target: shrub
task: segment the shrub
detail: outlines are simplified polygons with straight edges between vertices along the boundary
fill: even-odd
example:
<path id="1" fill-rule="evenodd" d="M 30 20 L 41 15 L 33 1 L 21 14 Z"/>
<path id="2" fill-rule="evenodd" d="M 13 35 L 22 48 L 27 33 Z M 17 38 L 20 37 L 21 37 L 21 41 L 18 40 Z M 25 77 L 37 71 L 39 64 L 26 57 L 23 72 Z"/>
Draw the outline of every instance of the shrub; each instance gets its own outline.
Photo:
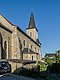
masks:
<path id="1" fill-rule="evenodd" d="M 22 67 L 17 69 L 12 73 L 18 75 L 26 76 L 30 77 L 35 78 L 39 77 L 40 73 L 40 68 L 41 67 L 37 66 L 31 69 L 27 69 Z"/>
<path id="2" fill-rule="evenodd" d="M 53 64 L 48 66 L 47 69 L 50 73 L 55 73 L 56 75 L 56 73 L 59 74 L 60 74 L 60 63 L 53 63 Z"/>

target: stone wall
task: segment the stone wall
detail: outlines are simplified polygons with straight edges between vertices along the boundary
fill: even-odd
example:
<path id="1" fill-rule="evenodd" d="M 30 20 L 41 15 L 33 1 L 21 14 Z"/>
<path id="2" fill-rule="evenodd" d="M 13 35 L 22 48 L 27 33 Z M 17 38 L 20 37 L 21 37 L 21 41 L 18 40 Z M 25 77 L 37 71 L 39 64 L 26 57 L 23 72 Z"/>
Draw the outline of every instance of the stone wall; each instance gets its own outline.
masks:
<path id="1" fill-rule="evenodd" d="M 36 41 L 38 38 L 38 33 L 35 28 L 33 29 L 27 29 L 26 31 L 27 35 L 29 35 L 32 39 Z M 30 34 L 31 32 L 31 36 Z"/>
<path id="2" fill-rule="evenodd" d="M 11 65 L 11 72 L 13 72 L 18 68 L 22 67 L 22 63 L 20 63 L 9 61 L 9 62 Z"/>
<path id="3" fill-rule="evenodd" d="M 23 54 L 23 59 L 25 60 L 37 60 L 37 54 L 30 54 L 26 53 L 28 54 Z M 33 55 L 33 59 L 32 58 Z"/>
<path id="4" fill-rule="evenodd" d="M 22 50 L 25 48 L 29 48 L 33 51 L 37 53 L 39 53 L 39 57 L 41 53 L 40 52 L 40 47 L 37 45 L 27 37 L 22 33 L 18 30 L 17 31 L 17 35 L 20 40 L 21 40 L 22 46 Z M 23 52 L 23 58 L 28 60 L 29 58 L 31 61 L 33 55 L 33 59 L 36 60 L 37 60 L 36 56 L 38 55 L 34 54 L 31 54 L 31 55 L 27 53 L 28 54 L 24 54 Z M 23 43 L 24 39 L 26 41 L 26 45 L 25 47 Z M 32 50 L 31 48 L 32 45 Z"/>
<path id="5" fill-rule="evenodd" d="M 1 47 L 1 44 L 0 46 L 0 59 L 2 54 L 3 57 L 4 53 L 4 50 L 6 54 L 5 53 L 6 58 L 4 59 L 19 59 L 20 61 L 21 57 L 21 53 L 22 55 L 21 50 L 23 51 L 24 48 L 28 48 L 35 52 L 40 54 L 40 47 L 36 44 L 35 44 L 33 40 L 26 36 L 27 34 L 22 31 L 23 30 L 18 30 L 17 26 L 15 26 L 7 20 L 7 19 L 0 15 L 0 31 L 2 38 L 2 42 L 1 41 L 0 43 L 2 43 L 2 50 Z M 18 63 L 18 62 L 9 61 L 9 63 L 10 63 L 12 68 L 12 72 L 15 70 L 17 70 L 15 69 L 23 66 L 24 67 L 33 67 L 35 64 L 36 63 L 32 64 L 34 63 L 23 65 L 22 62 Z M 23 52 L 23 59 L 28 60 L 26 61 L 31 60 L 32 60 L 32 56 L 33 56 L 33 60 L 37 60 L 37 54 L 27 54 L 29 53 L 25 54 Z M 6 51 L 5 51 L 4 43 L 6 40 L 6 46 L 5 44 L 6 48 Z M 37 38 L 37 33 L 35 36 L 34 34 L 34 40 L 36 36 Z M 24 42 L 25 39 L 25 47 L 23 43 Z M 1 54 L 1 50 L 3 51 Z M 2 23 L 2 27 L 1 25 Z M 22 43 L 22 47 L 21 45 Z M 38 56 L 40 56 L 39 54 Z"/>
<path id="6" fill-rule="evenodd" d="M 6 18 L 1 15 L 0 16 L 0 23 L 2 24 L 7 28 L 12 31 L 13 31 L 13 26 L 11 22 L 9 22 Z"/>
<path id="7" fill-rule="evenodd" d="M 6 58 L 9 59 L 7 58 L 12 58 L 12 43 L 11 38 L 12 40 L 12 34 L 8 31 L 4 29 L 1 27 L 0 26 L 0 31 L 2 38 L 1 44 L 2 42 L 2 47 L 3 49 L 2 50 L 4 51 L 4 43 L 6 40 L 7 45 Z M 3 53 L 4 53 L 5 52 L 3 52 Z M 1 52 L 1 54 L 2 54 L 2 53 Z"/>
<path id="8" fill-rule="evenodd" d="M 18 68 L 22 68 L 20 67 L 28 68 L 26 69 L 32 68 L 36 66 L 36 63 L 31 63 L 23 65 L 22 63 L 9 61 L 9 62 L 11 65 L 11 72 L 13 72 Z"/>

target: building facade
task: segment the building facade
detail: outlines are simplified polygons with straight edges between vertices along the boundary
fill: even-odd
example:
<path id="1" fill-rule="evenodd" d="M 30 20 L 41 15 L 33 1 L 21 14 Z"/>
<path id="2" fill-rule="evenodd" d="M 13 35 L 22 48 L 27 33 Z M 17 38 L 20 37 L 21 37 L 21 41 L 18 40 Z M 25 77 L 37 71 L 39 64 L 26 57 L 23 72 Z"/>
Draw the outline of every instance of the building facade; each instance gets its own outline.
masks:
<path id="1" fill-rule="evenodd" d="M 14 59 L 27 60 L 31 60 L 40 61 L 41 59 L 41 55 L 40 51 L 41 47 L 41 44 L 38 37 L 38 31 L 36 27 L 33 14 L 32 13 L 30 17 L 30 21 L 28 27 L 27 29 L 26 27 L 26 34 L 23 30 L 19 29 L 21 28 L 13 24 L 4 17 L 5 16 L 0 15 L 0 59 Z"/>

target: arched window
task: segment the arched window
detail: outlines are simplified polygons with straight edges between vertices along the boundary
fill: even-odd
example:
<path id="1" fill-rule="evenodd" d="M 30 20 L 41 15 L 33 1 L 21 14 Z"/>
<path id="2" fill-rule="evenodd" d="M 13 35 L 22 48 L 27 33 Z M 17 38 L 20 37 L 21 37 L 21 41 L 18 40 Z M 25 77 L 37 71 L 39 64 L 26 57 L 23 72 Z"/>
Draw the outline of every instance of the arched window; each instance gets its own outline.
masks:
<path id="1" fill-rule="evenodd" d="M 30 37 L 32 37 L 32 32 L 30 32 Z"/>
<path id="2" fill-rule="evenodd" d="M 18 37 L 19 45 L 20 50 L 22 50 L 22 44 L 20 39 Z"/>
<path id="3" fill-rule="evenodd" d="M 24 40 L 23 43 L 24 47 L 26 47 L 26 40 Z"/>
<path id="4" fill-rule="evenodd" d="M 39 48 L 38 51 L 39 53 Z"/>
<path id="5" fill-rule="evenodd" d="M 4 41 L 4 51 L 3 58 L 6 59 L 7 57 L 7 43 L 8 42 Z"/>
<path id="6" fill-rule="evenodd" d="M 36 48 L 35 46 L 35 50 L 36 52 Z"/>
<path id="7" fill-rule="evenodd" d="M 32 55 L 32 59 L 33 61 L 33 57 Z"/>
<path id="8" fill-rule="evenodd" d="M 31 49 L 31 45 L 29 43 L 29 49 Z"/>
<path id="9" fill-rule="evenodd" d="M 31 44 L 31 48 L 32 50 L 32 46 Z"/>
<path id="10" fill-rule="evenodd" d="M 20 59 L 23 59 L 22 47 L 22 44 L 20 38 L 18 38 L 19 43 L 20 55 Z"/>
<path id="11" fill-rule="evenodd" d="M 7 42 L 5 40 L 4 45 L 4 49 L 6 53 L 7 47 Z"/>
<path id="12" fill-rule="evenodd" d="M 3 56 L 3 49 L 2 45 L 3 41 L 2 40 L 2 36 L 0 32 L 0 56 L 2 60 Z"/>

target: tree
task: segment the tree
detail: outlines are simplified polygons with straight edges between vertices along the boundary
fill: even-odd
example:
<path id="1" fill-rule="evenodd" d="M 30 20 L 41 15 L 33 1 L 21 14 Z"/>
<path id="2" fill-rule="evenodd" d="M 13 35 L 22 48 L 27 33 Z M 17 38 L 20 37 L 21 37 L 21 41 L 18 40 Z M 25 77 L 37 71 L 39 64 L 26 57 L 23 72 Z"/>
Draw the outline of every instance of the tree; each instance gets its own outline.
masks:
<path id="1" fill-rule="evenodd" d="M 59 50 L 55 53 L 57 53 L 56 58 L 56 63 L 60 63 L 60 50 Z"/>
<path id="2" fill-rule="evenodd" d="M 45 58 L 45 63 L 46 61 L 48 65 L 52 64 L 52 59 L 51 59 L 48 57 Z"/>

